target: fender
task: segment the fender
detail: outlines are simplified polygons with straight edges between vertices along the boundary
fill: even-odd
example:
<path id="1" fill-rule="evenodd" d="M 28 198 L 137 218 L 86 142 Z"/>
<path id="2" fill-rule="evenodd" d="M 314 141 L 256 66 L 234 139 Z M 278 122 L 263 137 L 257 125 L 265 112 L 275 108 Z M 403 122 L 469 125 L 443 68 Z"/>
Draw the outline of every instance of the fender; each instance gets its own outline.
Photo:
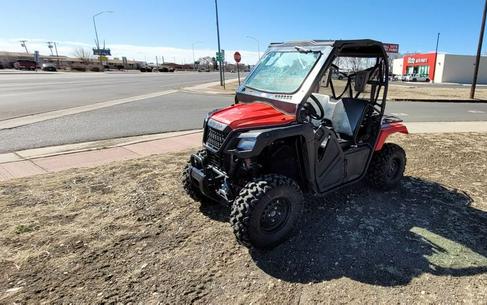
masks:
<path id="1" fill-rule="evenodd" d="M 375 151 L 377 151 L 381 150 L 386 140 L 391 134 L 396 133 L 400 133 L 407 134 L 409 133 L 407 127 L 401 122 L 393 122 L 391 123 L 383 124 L 379 133 L 378 139 L 375 146 Z"/>

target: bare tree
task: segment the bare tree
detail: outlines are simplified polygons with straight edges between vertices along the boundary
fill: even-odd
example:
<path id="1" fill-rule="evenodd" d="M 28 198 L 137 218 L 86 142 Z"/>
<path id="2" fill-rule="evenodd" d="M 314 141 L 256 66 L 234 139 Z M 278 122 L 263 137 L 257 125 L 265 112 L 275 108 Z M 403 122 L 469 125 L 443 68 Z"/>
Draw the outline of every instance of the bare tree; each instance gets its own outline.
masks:
<path id="1" fill-rule="evenodd" d="M 92 62 L 94 58 L 90 50 L 82 47 L 78 47 L 80 48 L 75 49 L 74 53 L 73 53 L 75 57 L 81 59 L 82 63 L 87 64 L 88 64 Z"/>

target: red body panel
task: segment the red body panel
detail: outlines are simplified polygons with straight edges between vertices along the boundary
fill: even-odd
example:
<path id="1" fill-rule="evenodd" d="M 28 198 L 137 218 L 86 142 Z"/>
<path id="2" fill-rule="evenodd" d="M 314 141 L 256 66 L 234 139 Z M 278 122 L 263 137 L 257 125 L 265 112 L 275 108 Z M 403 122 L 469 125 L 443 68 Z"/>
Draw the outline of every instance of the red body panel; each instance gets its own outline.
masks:
<path id="1" fill-rule="evenodd" d="M 381 150 L 388 136 L 392 134 L 397 132 L 401 133 L 408 134 L 408 131 L 406 126 L 400 122 L 396 122 L 385 125 L 383 125 L 379 134 L 378 140 L 375 147 L 375 151 L 377 151 Z"/>
<path id="2" fill-rule="evenodd" d="M 219 122 L 229 125 L 232 129 L 262 127 L 288 124 L 296 120 L 296 116 L 286 114 L 267 104 L 258 102 L 248 104 L 242 103 L 233 105 L 219 110 L 212 115 L 211 118 Z"/>

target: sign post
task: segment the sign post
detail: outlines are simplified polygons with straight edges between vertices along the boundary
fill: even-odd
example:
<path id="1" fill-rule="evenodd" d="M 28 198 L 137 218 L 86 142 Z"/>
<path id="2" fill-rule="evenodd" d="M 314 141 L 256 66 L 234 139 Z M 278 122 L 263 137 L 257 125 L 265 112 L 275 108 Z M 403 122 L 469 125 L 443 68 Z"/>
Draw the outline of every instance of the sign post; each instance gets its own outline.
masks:
<path id="1" fill-rule="evenodd" d="M 234 53 L 234 59 L 237 65 L 238 81 L 240 87 L 240 78 L 239 67 L 239 63 L 241 60 L 241 55 L 238 51 Z"/>
<path id="2" fill-rule="evenodd" d="M 35 69 L 36 73 L 37 71 L 37 69 L 39 65 L 40 60 L 40 56 L 39 51 L 34 51 L 34 60 L 36 64 Z"/>

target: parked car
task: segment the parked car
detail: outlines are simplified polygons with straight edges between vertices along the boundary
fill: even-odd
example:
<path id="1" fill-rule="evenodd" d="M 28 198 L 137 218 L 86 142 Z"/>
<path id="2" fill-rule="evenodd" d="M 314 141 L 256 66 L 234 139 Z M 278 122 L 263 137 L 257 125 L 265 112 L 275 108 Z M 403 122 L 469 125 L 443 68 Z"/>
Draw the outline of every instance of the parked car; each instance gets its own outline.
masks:
<path id="1" fill-rule="evenodd" d="M 173 67 L 167 66 L 160 66 L 158 69 L 159 72 L 174 72 L 175 69 Z"/>
<path id="2" fill-rule="evenodd" d="M 408 75 L 404 75 L 402 79 L 402 81 L 417 82 L 429 82 L 430 80 L 428 76 L 429 75 L 414 74 L 410 74 Z"/>
<path id="3" fill-rule="evenodd" d="M 43 63 L 42 65 L 42 69 L 43 71 L 47 71 L 56 72 L 57 70 L 56 66 L 52 63 Z"/>
<path id="4" fill-rule="evenodd" d="M 14 64 L 14 68 L 18 70 L 36 70 L 37 66 L 36 62 L 31 60 L 17 60 Z"/>

